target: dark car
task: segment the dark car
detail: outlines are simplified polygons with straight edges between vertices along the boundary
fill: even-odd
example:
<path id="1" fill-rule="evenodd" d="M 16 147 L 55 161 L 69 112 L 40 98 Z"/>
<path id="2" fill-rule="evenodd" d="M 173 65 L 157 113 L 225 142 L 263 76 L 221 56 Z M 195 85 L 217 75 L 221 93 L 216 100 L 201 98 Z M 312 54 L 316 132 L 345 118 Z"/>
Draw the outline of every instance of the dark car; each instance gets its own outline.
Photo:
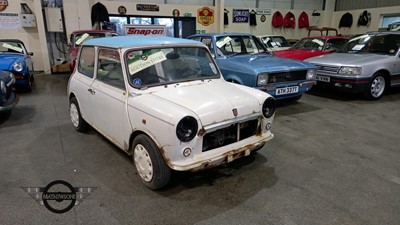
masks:
<path id="1" fill-rule="evenodd" d="M 15 85 L 16 87 L 28 92 L 31 91 L 32 82 L 34 78 L 34 70 L 33 63 L 31 57 L 33 54 L 32 52 L 28 52 L 24 44 L 21 40 L 13 39 L 0 39 L 0 70 L 11 72 L 14 76 L 16 80 Z"/>
<path id="2" fill-rule="evenodd" d="M 15 82 L 15 78 L 13 74 L 7 71 L 1 71 L 0 69 L 0 112 L 2 112 L 11 111 L 14 106 L 18 103 L 18 97 L 13 91 L 13 85 Z"/>
<path id="3" fill-rule="evenodd" d="M 231 33 L 213 34 L 197 34 L 187 38 L 200 41 L 208 46 L 218 65 L 225 80 L 255 88 L 268 93 L 278 99 L 290 99 L 297 100 L 316 83 L 315 72 L 316 74 L 315 66 L 310 63 L 276 57 L 270 54 L 257 37 L 251 34 L 241 33 Z"/>

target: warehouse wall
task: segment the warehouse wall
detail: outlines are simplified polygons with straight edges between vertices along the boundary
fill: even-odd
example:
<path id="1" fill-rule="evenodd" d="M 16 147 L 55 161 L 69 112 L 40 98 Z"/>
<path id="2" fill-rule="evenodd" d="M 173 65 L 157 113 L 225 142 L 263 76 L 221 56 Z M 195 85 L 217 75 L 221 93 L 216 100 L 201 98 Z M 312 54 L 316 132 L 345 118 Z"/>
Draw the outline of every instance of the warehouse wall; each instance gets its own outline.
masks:
<path id="1" fill-rule="evenodd" d="M 341 34 L 345 35 L 349 35 L 363 33 L 370 31 L 377 31 L 379 28 L 382 21 L 382 17 L 385 15 L 395 14 L 399 14 L 400 10 L 400 4 L 399 6 L 380 8 L 374 8 L 358 10 L 341 11 L 333 12 L 333 19 L 331 25 L 333 27 L 334 27 L 338 28 L 340 20 L 343 14 L 347 13 L 348 12 L 352 14 L 353 18 L 353 23 L 351 27 L 349 28 L 340 28 L 339 30 Z M 366 27 L 367 26 L 357 26 L 357 23 L 359 16 L 364 10 L 366 10 L 371 13 L 371 21 L 370 26 Z"/>

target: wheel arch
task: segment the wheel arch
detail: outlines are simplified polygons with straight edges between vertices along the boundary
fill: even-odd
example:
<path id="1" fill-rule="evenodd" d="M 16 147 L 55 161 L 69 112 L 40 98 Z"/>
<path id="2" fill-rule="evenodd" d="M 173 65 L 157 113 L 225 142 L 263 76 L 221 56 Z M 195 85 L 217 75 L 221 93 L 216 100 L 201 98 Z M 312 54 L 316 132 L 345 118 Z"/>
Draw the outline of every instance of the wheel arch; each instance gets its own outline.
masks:
<path id="1" fill-rule="evenodd" d="M 148 137 L 156 144 L 157 148 L 165 162 L 169 168 L 173 169 L 173 167 L 171 163 L 170 164 L 170 159 L 166 156 L 164 151 L 162 147 L 161 148 L 159 144 L 157 141 L 153 136 L 146 132 L 142 130 L 136 130 L 132 132 L 129 139 L 129 147 L 127 153 L 128 155 L 132 155 L 133 154 L 133 150 L 132 147 L 134 139 L 138 136 L 142 134 L 147 136 Z"/>
<path id="2" fill-rule="evenodd" d="M 377 71 L 374 74 L 374 76 L 379 73 L 382 74 L 385 80 L 388 84 L 388 88 L 390 86 L 391 80 L 391 76 L 389 71 L 385 69 L 381 69 Z"/>

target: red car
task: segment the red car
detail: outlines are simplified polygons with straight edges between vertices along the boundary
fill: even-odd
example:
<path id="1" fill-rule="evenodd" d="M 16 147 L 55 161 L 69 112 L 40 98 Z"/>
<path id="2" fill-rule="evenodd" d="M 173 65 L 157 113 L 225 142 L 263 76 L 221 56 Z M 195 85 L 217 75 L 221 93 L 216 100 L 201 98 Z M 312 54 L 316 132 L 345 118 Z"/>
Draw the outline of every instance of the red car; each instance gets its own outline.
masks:
<path id="1" fill-rule="evenodd" d="M 71 33 L 70 38 L 70 42 L 68 51 L 69 53 L 71 70 L 72 72 L 75 66 L 75 62 L 78 54 L 79 46 L 84 40 L 89 40 L 87 39 L 106 37 L 114 36 L 118 36 L 118 33 L 115 32 L 110 30 L 79 30 Z"/>
<path id="2" fill-rule="evenodd" d="M 329 54 L 338 50 L 346 43 L 347 43 L 348 39 L 342 36 L 316 36 L 310 37 L 303 38 L 287 50 L 274 51 L 274 56 L 293 59 L 300 60 L 304 60 L 313 57 L 322 55 Z"/>
<path id="3" fill-rule="evenodd" d="M 280 57 L 293 59 L 300 60 L 304 60 L 313 57 L 327 54 L 338 51 L 345 43 L 347 43 L 348 39 L 342 36 L 339 36 L 336 29 L 327 27 L 321 28 L 308 28 L 308 37 L 302 39 L 295 44 L 290 48 L 286 50 L 279 51 L 275 51 L 273 55 Z M 310 37 L 310 33 L 313 31 L 320 32 L 320 36 L 314 36 Z M 333 36 L 328 36 L 329 32 L 333 32 L 336 34 Z"/>

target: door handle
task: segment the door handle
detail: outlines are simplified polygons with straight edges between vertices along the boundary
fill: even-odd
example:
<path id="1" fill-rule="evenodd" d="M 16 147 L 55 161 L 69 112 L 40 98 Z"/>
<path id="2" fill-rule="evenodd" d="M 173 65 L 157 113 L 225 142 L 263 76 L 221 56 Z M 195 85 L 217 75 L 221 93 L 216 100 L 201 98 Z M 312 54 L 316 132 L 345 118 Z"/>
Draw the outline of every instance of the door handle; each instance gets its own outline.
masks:
<path id="1" fill-rule="evenodd" d="M 91 88 L 89 88 L 88 90 L 93 96 L 95 93 L 95 91 Z"/>

